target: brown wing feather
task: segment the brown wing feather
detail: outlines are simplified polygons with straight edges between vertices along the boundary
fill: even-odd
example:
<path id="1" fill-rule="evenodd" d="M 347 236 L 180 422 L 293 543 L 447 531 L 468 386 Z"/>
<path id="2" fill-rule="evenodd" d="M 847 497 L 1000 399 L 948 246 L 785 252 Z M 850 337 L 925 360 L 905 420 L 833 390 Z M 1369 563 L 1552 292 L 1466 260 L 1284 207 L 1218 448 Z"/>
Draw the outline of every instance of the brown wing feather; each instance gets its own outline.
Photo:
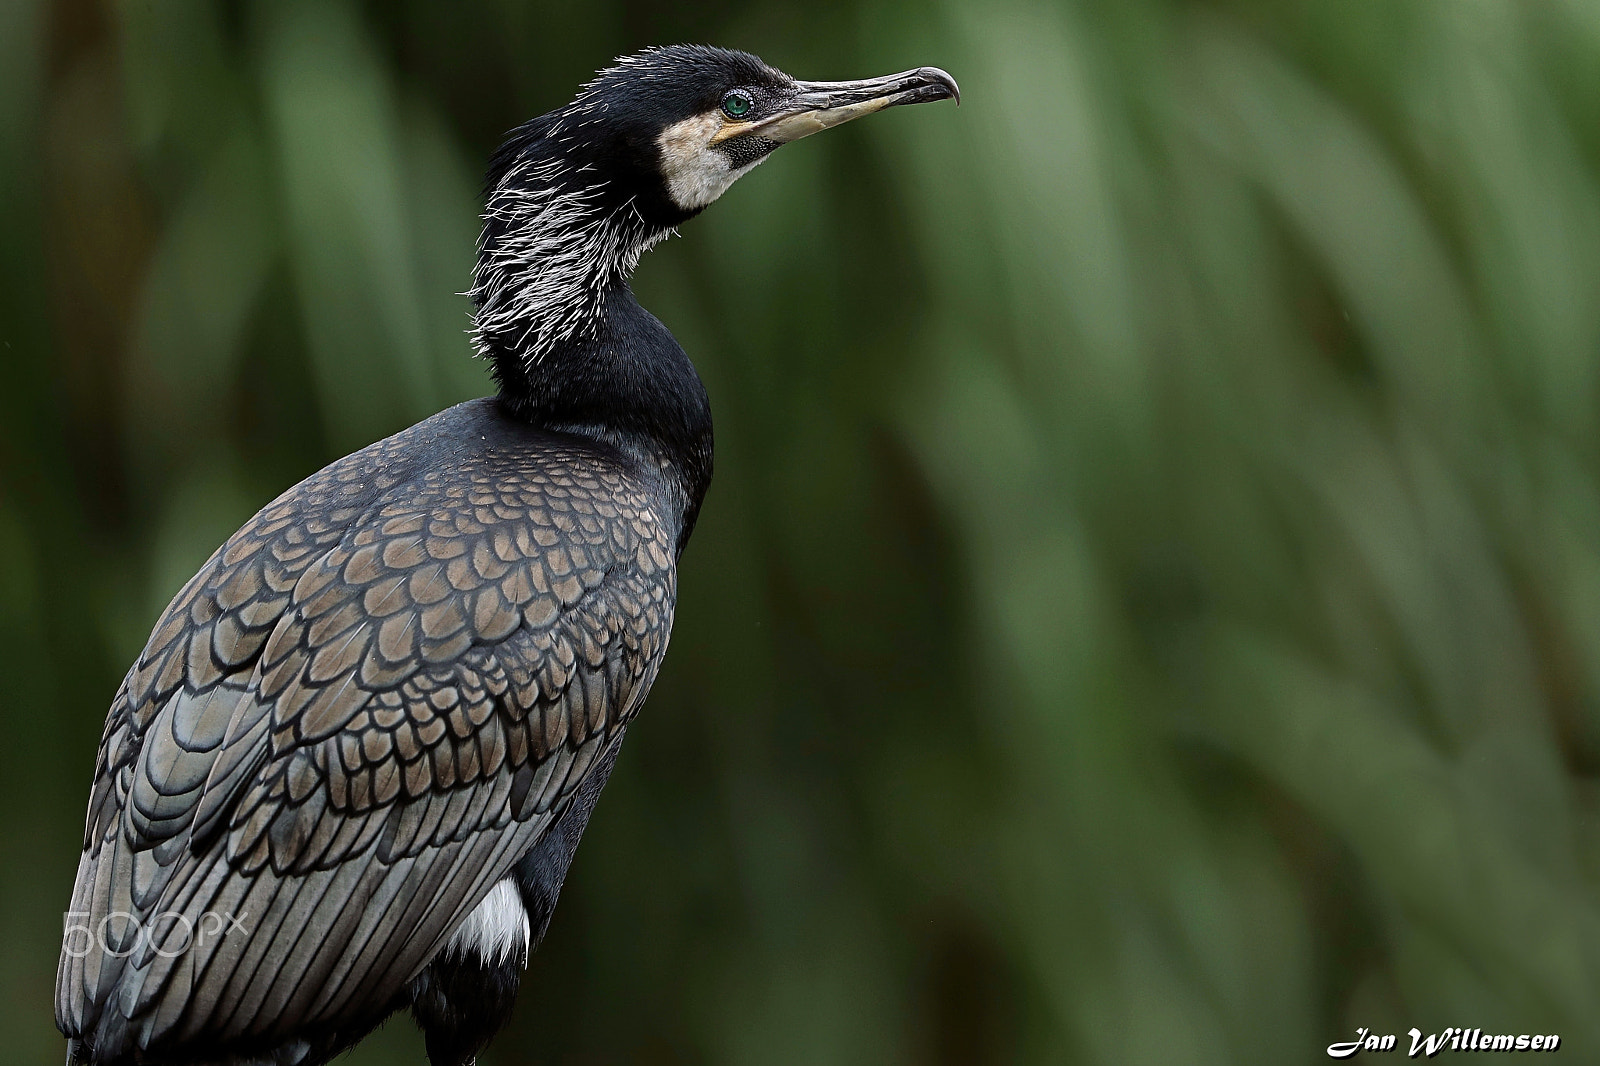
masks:
<path id="1" fill-rule="evenodd" d="M 123 1046 L 178 1047 L 191 1041 L 271 1040 L 309 1023 L 332 1027 L 383 1012 L 497 879 L 538 839 L 643 699 L 666 648 L 673 602 L 672 542 L 643 491 L 613 466 L 580 451 L 465 455 L 451 468 L 408 479 L 404 434 L 332 466 L 268 506 L 219 550 L 169 607 L 114 701 L 101 745 L 73 906 L 93 929 L 112 912 L 166 919 L 148 939 L 62 955 L 57 1017 L 68 1032 Z M 238 916 L 246 929 L 201 938 L 188 932 L 212 913 Z"/>

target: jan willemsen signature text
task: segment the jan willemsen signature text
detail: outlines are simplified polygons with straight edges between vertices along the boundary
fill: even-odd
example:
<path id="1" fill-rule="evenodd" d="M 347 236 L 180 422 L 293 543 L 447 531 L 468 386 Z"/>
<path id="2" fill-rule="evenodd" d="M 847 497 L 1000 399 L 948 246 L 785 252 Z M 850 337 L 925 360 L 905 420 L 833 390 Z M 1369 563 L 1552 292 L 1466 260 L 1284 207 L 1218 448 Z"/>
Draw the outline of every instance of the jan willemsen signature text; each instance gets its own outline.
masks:
<path id="1" fill-rule="evenodd" d="M 1557 1051 L 1562 1038 L 1556 1034 L 1487 1034 L 1480 1028 L 1453 1027 L 1427 1035 L 1414 1027 L 1409 1030 L 1410 1044 L 1407 1057 L 1434 1057 L 1441 1051 Z M 1358 1028 L 1355 1040 L 1331 1044 L 1326 1051 L 1330 1057 L 1340 1059 L 1350 1058 L 1361 1052 L 1391 1052 L 1397 1049 L 1398 1043 L 1395 1034 L 1376 1034 L 1365 1028 Z"/>

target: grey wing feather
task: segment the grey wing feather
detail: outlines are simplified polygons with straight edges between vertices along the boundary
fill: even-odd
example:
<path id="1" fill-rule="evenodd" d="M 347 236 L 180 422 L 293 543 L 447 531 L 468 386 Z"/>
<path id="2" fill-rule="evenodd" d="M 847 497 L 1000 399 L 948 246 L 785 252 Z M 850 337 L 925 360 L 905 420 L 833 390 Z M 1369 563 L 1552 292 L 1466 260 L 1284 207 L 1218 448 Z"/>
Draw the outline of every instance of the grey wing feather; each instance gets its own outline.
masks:
<path id="1" fill-rule="evenodd" d="M 228 542 L 174 600 L 114 701 L 100 749 L 73 906 L 92 927 L 114 911 L 162 920 L 148 937 L 62 953 L 56 1012 L 63 1030 L 103 1047 L 178 1048 L 191 1041 L 271 1041 L 309 1023 L 332 1027 L 381 1015 L 497 880 L 534 845 L 641 702 L 664 653 L 673 600 L 672 540 L 641 491 L 617 472 L 578 453 L 520 460 L 493 455 L 404 484 L 391 450 L 397 437 L 331 467 L 271 504 Z"/>

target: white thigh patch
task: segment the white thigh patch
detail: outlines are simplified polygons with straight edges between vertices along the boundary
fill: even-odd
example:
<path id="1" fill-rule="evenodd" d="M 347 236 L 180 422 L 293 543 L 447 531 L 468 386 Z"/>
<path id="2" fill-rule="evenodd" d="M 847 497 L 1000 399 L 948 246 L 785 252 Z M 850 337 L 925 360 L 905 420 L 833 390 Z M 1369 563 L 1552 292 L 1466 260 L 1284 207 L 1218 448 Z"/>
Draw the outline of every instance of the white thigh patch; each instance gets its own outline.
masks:
<path id="1" fill-rule="evenodd" d="M 486 962 L 498 965 L 512 959 L 526 963 L 530 944 L 530 924 L 515 884 L 509 877 L 496 883 L 489 893 L 455 930 L 444 948 L 444 953 L 460 954 L 470 951 Z"/>

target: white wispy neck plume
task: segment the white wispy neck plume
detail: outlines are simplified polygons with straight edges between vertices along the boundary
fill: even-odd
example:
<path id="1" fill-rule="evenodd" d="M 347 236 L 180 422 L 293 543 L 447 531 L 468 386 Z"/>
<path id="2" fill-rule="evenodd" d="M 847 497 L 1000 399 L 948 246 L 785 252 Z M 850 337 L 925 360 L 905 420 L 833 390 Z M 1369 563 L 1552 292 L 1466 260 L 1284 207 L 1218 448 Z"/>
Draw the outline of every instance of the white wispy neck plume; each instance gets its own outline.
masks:
<path id="1" fill-rule="evenodd" d="M 527 161 L 512 166 L 488 199 L 470 295 L 476 304 L 473 335 L 475 349 L 482 355 L 516 352 L 527 366 L 533 366 L 558 345 L 579 337 L 599 320 L 604 291 L 631 275 L 643 253 L 673 232 L 648 225 L 631 200 L 619 210 L 600 207 L 603 185 L 561 182 L 561 160 Z"/>

